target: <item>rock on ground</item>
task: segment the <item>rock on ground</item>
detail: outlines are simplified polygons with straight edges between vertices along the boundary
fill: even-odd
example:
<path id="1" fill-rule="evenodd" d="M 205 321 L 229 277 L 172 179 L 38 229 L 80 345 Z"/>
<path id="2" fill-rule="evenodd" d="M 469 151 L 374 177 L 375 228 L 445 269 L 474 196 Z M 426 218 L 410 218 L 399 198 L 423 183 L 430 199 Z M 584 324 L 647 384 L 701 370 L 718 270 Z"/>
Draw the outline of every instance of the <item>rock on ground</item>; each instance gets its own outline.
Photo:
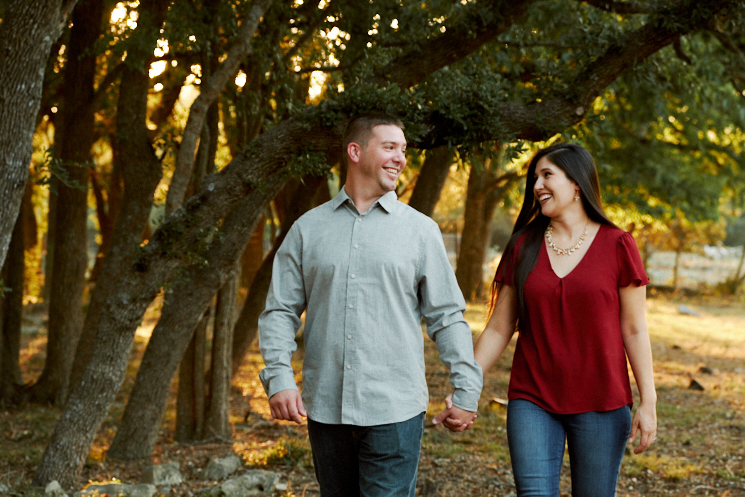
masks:
<path id="1" fill-rule="evenodd" d="M 176 462 L 169 462 L 164 464 L 148 466 L 145 470 L 140 480 L 140 483 L 156 485 L 156 486 L 169 485 L 177 485 L 183 482 L 183 478 L 179 470 L 179 464 Z"/>
<path id="2" fill-rule="evenodd" d="M 234 454 L 221 459 L 214 459 L 210 461 L 206 469 L 201 476 L 202 479 L 207 480 L 222 480 L 243 466 L 243 460 L 238 456 Z"/>
<path id="3" fill-rule="evenodd" d="M 58 481 L 54 480 L 48 484 L 45 489 L 45 497 L 68 497 L 62 488 Z M 1 492 L 5 490 L 0 489 Z"/>
<path id="4" fill-rule="evenodd" d="M 270 495 L 274 489 L 279 478 L 278 474 L 273 472 L 262 470 L 249 470 L 238 478 L 227 480 L 218 486 L 213 488 L 209 495 L 212 497 L 243 497 L 251 495 L 260 495 L 265 494 Z"/>
<path id="5" fill-rule="evenodd" d="M 75 497 L 84 497 L 98 494 L 100 496 L 107 494 L 111 496 L 134 497 L 151 497 L 156 494 L 157 489 L 154 485 L 148 484 L 129 485 L 123 484 L 108 484 L 98 485 L 94 484 L 89 486 L 84 490 L 75 494 Z"/>

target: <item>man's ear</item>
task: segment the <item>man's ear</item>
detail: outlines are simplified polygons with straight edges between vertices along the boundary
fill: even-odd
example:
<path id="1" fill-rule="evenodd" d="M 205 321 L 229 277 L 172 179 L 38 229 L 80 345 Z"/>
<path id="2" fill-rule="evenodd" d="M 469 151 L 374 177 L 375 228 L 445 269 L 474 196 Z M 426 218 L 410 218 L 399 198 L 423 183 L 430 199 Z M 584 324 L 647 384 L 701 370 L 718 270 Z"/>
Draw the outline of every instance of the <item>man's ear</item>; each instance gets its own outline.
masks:
<path id="1" fill-rule="evenodd" d="M 347 153 L 350 160 L 354 163 L 359 163 L 362 149 L 359 144 L 355 142 L 350 142 L 347 147 Z"/>

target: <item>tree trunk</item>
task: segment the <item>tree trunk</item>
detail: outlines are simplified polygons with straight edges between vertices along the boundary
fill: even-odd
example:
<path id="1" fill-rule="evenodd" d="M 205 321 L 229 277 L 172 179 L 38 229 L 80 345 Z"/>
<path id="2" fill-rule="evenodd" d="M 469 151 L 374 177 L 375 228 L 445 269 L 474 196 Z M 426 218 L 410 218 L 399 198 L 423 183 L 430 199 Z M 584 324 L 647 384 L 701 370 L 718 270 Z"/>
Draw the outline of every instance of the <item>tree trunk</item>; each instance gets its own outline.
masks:
<path id="1" fill-rule="evenodd" d="M 106 314 L 114 304 L 116 296 L 128 303 L 132 294 L 123 293 L 119 283 L 122 274 L 130 270 L 137 256 L 136 248 L 141 244 L 141 236 L 149 218 L 155 190 L 162 176 L 162 167 L 153 150 L 148 136 L 147 119 L 147 101 L 150 82 L 147 72 L 148 60 L 156 44 L 170 1 L 158 0 L 143 5 L 149 9 L 145 18 L 149 22 L 140 22 L 134 36 L 140 36 L 140 52 L 133 52 L 127 56 L 142 61 L 142 67 L 126 67 L 122 73 L 118 101 L 116 123 L 117 132 L 112 143 L 114 162 L 114 169 L 109 206 L 109 214 L 115 224 L 110 246 L 102 267 L 100 276 L 92 293 L 75 356 L 71 378 L 73 384 L 78 382 L 91 355 L 98 329 L 102 329 L 102 314 Z M 124 183 L 124 192 L 120 199 L 120 183 Z"/>
<path id="2" fill-rule="evenodd" d="M 244 288 L 249 289 L 254 279 L 262 264 L 264 257 L 264 251 L 263 247 L 264 243 L 264 235 L 266 219 L 263 215 L 258 222 L 256 228 L 249 241 L 240 261 L 241 273 L 239 283 L 239 288 Z"/>
<path id="3" fill-rule="evenodd" d="M 32 151 L 32 139 L 41 102 L 44 77 L 47 59 L 52 45 L 61 32 L 60 27 L 76 0 L 31 0 L 7 2 L 0 28 L 0 266 L 4 263 L 26 183 Z"/>
<path id="4" fill-rule="evenodd" d="M 205 264 L 192 266 L 182 272 L 162 310 L 160 319 L 150 338 L 121 422 L 108 452 L 108 457 L 128 460 L 148 457 L 152 454 L 161 420 L 165 411 L 171 382 L 197 324 L 209 306 L 217 290 L 221 287 L 243 251 L 265 206 L 284 183 L 285 179 L 276 178 L 278 181 L 266 182 L 267 190 L 258 191 L 248 196 L 226 217 L 221 230 L 214 238 L 213 245 L 208 249 Z"/>
<path id="5" fill-rule="evenodd" d="M 197 440 L 204 426 L 205 378 L 205 356 L 206 332 L 210 316 L 209 307 L 196 327 L 179 366 L 176 423 L 174 440 L 181 443 L 188 443 Z"/>
<path id="6" fill-rule="evenodd" d="M 221 441 L 231 441 L 231 426 L 229 422 L 231 366 L 234 314 L 240 271 L 238 263 L 218 293 L 215 315 L 210 372 L 209 404 L 202 439 L 210 440 L 215 438 Z"/>
<path id="7" fill-rule="evenodd" d="M 480 171 L 472 165 L 469 176 L 463 228 L 457 262 L 456 277 L 460 288 L 467 302 L 472 302 L 485 297 L 485 290 L 483 269 L 491 231 L 491 224 L 496 208 L 510 183 L 518 178 L 517 173 L 509 173 L 499 176 L 495 170 L 490 168 L 492 160 L 487 158 L 484 169 Z"/>
<path id="8" fill-rule="evenodd" d="M 94 115 L 92 106 L 96 65 L 96 59 L 93 47 L 99 36 L 103 13 L 103 0 L 81 0 L 73 13 L 73 23 L 68 44 L 68 59 L 65 67 L 63 100 L 60 132 L 57 137 L 59 156 L 68 174 L 66 184 L 59 184 L 58 203 L 54 236 L 54 275 L 51 282 L 46 366 L 39 379 L 29 392 L 31 402 L 62 404 L 66 401 L 75 351 L 83 324 L 83 294 L 87 264 L 87 187 L 89 175 L 88 166 L 93 139 Z"/>
<path id="9" fill-rule="evenodd" d="M 22 209 L 15 224 L 4 267 L 0 279 L 5 287 L 4 296 L 0 301 L 0 403 L 11 402 L 16 391 L 24 385 L 19 363 L 23 306 L 24 272 L 25 268 L 24 245 L 25 232 L 24 211 L 27 206 L 27 202 L 22 202 Z"/>
<path id="10" fill-rule="evenodd" d="M 413 191 L 408 203 L 408 205 L 416 209 L 426 215 L 431 217 L 439 199 L 450 170 L 451 160 L 452 156 L 447 146 L 441 146 L 434 149 L 427 151 L 426 158 L 418 177 Z"/>

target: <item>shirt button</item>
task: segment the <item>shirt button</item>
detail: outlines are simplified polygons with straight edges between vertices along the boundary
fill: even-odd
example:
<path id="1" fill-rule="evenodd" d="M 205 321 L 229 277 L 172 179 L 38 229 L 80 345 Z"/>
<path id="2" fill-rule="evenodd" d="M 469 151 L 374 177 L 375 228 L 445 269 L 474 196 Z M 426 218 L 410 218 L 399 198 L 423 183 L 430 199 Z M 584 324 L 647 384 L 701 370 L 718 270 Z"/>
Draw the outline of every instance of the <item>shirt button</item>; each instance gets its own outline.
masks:
<path id="1" fill-rule="evenodd" d="M 351 274 L 351 278 L 354 278 L 352 279 L 356 278 L 356 275 L 355 274 Z"/>
<path id="2" fill-rule="evenodd" d="M 348 370 L 351 369 L 351 365 L 347 365 L 346 367 Z"/>
<path id="3" fill-rule="evenodd" d="M 351 304 L 350 303 L 348 307 L 351 309 L 353 308 L 353 305 Z"/>
<path id="4" fill-rule="evenodd" d="M 355 249 L 358 249 L 359 247 L 358 243 L 357 245 L 356 243 L 354 246 Z"/>
<path id="5" fill-rule="evenodd" d="M 347 337 L 350 341 L 352 339 L 352 335 L 348 335 Z"/>
<path id="6" fill-rule="evenodd" d="M 359 218 L 357 220 L 358 223 L 362 222 L 362 220 L 363 219 Z"/>

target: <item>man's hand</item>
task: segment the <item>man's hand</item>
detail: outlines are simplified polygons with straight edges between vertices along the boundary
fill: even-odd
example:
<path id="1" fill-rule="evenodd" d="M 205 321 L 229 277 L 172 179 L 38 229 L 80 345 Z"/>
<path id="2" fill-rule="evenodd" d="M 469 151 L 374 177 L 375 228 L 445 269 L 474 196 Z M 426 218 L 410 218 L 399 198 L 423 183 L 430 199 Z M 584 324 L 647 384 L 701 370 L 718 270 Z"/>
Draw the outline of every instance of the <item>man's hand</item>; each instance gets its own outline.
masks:
<path id="1" fill-rule="evenodd" d="M 452 404 L 452 393 L 445 398 L 446 405 L 446 409 L 444 410 L 433 419 L 433 424 L 436 425 L 441 423 L 452 432 L 461 432 L 466 430 L 471 427 L 477 416 L 475 412 L 468 411 L 458 408 Z"/>
<path id="2" fill-rule="evenodd" d="M 303 421 L 302 417 L 308 417 L 301 399 L 300 393 L 296 390 L 289 389 L 277 392 L 271 397 L 269 401 L 272 417 L 275 419 L 293 421 L 300 425 Z"/>

